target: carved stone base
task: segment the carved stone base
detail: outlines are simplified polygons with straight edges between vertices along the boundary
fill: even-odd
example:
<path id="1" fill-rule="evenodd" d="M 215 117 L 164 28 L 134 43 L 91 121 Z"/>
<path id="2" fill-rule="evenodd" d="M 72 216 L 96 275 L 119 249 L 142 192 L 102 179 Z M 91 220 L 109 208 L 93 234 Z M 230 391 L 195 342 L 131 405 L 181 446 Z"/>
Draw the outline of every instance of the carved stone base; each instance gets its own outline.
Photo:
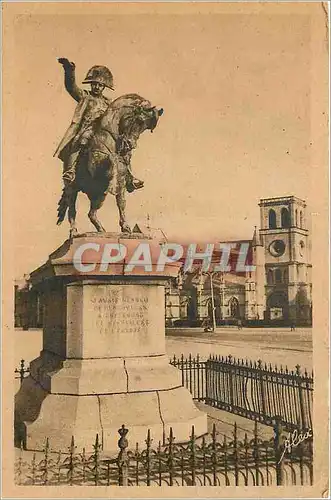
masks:
<path id="1" fill-rule="evenodd" d="M 87 276 L 78 274 L 72 267 L 74 250 L 79 244 L 79 238 L 75 238 L 53 254 L 48 262 L 32 275 L 36 286 L 42 286 L 45 309 L 45 320 L 43 338 L 43 350 L 38 358 L 30 364 L 30 377 L 25 379 L 15 399 L 15 418 L 16 442 L 23 438 L 28 449 L 42 449 L 48 436 L 51 449 L 65 451 L 74 435 L 77 448 L 91 451 L 97 433 L 104 451 L 113 451 L 117 449 L 118 429 L 124 424 L 129 430 L 128 438 L 130 447 L 134 447 L 137 442 L 144 447 L 148 428 L 156 444 L 168 437 L 171 426 L 177 441 L 188 441 L 193 424 L 197 436 L 207 433 L 207 416 L 196 408 L 189 392 L 181 386 L 181 377 L 179 371 L 170 365 L 165 353 L 164 306 L 164 284 L 179 270 L 173 264 L 162 273 L 125 273 L 123 266 L 111 266 L 106 274 L 98 271 L 100 267 L 99 257 L 94 255 L 97 270 Z M 156 243 L 149 241 L 152 246 L 152 255 L 157 255 L 160 246 Z M 130 239 L 131 251 L 141 240 Z M 85 236 L 80 239 L 85 243 L 90 240 Z M 89 254 L 89 264 L 93 259 L 93 254 Z M 104 237 L 106 243 L 113 241 Z"/>

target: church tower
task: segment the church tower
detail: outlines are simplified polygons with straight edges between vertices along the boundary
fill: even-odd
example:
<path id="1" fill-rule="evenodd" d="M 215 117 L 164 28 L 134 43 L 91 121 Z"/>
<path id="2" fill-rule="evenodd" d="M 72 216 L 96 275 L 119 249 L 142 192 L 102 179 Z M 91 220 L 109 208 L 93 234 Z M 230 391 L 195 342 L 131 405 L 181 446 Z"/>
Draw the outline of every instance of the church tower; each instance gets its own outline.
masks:
<path id="1" fill-rule="evenodd" d="M 266 320 L 275 321 L 287 321 L 299 324 L 311 324 L 311 278 L 310 274 L 311 268 L 309 253 L 309 234 L 306 224 L 305 201 L 294 196 L 261 199 L 259 204 L 261 221 L 260 238 L 264 249 L 265 259 L 266 289 Z"/>

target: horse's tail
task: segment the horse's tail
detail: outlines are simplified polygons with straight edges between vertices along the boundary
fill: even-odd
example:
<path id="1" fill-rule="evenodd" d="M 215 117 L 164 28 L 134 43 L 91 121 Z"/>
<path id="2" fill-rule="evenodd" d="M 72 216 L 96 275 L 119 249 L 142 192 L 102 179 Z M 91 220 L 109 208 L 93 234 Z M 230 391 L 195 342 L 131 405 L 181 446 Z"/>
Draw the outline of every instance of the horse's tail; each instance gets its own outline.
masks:
<path id="1" fill-rule="evenodd" d="M 60 225 L 63 221 L 65 217 L 68 206 L 67 196 L 65 190 L 65 188 L 63 188 L 62 195 L 58 203 L 58 207 L 57 212 L 58 214 L 57 225 Z"/>

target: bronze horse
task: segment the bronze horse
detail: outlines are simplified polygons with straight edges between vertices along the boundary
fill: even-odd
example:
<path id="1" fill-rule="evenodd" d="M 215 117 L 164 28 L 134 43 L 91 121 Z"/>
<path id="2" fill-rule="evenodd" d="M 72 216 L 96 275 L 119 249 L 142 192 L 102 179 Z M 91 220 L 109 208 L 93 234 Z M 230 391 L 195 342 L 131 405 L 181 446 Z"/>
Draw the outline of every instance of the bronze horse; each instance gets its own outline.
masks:
<path id="1" fill-rule="evenodd" d="M 105 232 L 104 228 L 97 217 L 97 212 L 101 207 L 108 193 L 114 194 L 119 212 L 119 224 L 122 232 L 132 232 L 126 220 L 125 208 L 126 204 L 126 190 L 130 191 L 128 184 L 128 179 L 131 174 L 131 160 L 132 150 L 136 147 L 137 141 L 141 133 L 148 129 L 152 132 L 164 110 L 152 106 L 149 101 L 136 94 L 129 94 L 118 98 L 110 104 L 107 111 L 96 123 L 93 135 L 79 157 L 76 169 L 76 177 L 72 184 L 65 187 L 58 205 L 58 216 L 57 225 L 62 223 L 68 209 L 68 218 L 70 225 L 70 236 L 77 234 L 76 221 L 76 201 L 79 191 L 86 193 L 90 201 L 89 219 L 99 232 Z"/>

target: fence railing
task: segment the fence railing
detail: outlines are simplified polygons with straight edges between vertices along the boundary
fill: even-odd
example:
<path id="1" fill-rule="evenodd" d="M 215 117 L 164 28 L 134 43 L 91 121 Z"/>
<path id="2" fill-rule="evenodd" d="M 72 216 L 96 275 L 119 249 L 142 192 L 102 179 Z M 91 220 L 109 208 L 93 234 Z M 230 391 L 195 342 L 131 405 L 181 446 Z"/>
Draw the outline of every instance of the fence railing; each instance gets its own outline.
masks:
<path id="1" fill-rule="evenodd" d="M 254 362 L 246 360 L 237 360 L 231 356 L 212 356 L 205 361 L 191 355 L 187 358 L 174 356 L 171 360 L 171 364 L 181 370 L 182 385 L 190 391 L 194 399 L 220 409 L 248 418 L 255 420 L 267 425 L 272 425 L 276 416 L 279 416 L 285 428 L 291 430 L 298 428 L 307 430 L 312 428 L 313 382 L 313 375 L 308 374 L 306 370 L 302 373 L 298 364 L 295 371 L 289 371 L 287 367 L 278 369 L 267 364 L 263 364 L 261 360 Z"/>
<path id="2" fill-rule="evenodd" d="M 49 485 L 138 486 L 142 485 L 151 486 L 232 486 L 249 485 L 260 486 L 283 485 L 313 485 L 312 448 L 312 437 L 308 438 L 283 456 L 284 449 L 282 445 L 283 432 L 280 424 L 277 420 L 275 427 L 275 438 L 265 442 L 259 437 L 258 424 L 255 423 L 253 438 L 249 440 L 246 433 L 243 440 L 238 440 L 236 423 L 231 438 L 217 435 L 215 424 L 211 434 L 200 438 L 195 435 L 194 426 L 188 443 L 177 443 L 171 428 L 166 446 L 162 446 L 160 442 L 154 446 L 150 431 L 147 432 L 145 449 L 130 448 L 127 437 L 128 431 L 124 425 L 119 430 L 119 453 L 112 458 L 105 458 L 97 434 L 92 454 L 87 455 L 84 449 L 78 454 L 73 437 L 66 452 L 52 452 L 51 443 L 47 438 L 42 456 L 35 453 L 26 461 L 26 453 L 22 448 L 15 464 L 16 485 Z"/>
<path id="3" fill-rule="evenodd" d="M 177 359 L 175 355 L 169 362 L 181 371 L 181 384 L 191 392 L 194 399 L 212 406 L 259 422 L 268 425 L 273 425 L 276 415 L 280 418 L 283 426 L 288 430 L 300 429 L 307 430 L 312 429 L 313 383 L 313 374 L 308 374 L 306 370 L 302 373 L 298 364 L 295 371 L 289 371 L 287 367 L 278 369 L 267 364 L 263 364 L 261 360 L 254 362 L 246 360 L 238 360 L 230 356 L 211 356 L 206 360 L 201 360 L 199 356 L 195 357 L 190 356 L 185 359 L 183 355 Z M 22 358 L 20 367 L 15 370 L 16 377 L 21 383 L 29 373 L 29 369 Z"/>

